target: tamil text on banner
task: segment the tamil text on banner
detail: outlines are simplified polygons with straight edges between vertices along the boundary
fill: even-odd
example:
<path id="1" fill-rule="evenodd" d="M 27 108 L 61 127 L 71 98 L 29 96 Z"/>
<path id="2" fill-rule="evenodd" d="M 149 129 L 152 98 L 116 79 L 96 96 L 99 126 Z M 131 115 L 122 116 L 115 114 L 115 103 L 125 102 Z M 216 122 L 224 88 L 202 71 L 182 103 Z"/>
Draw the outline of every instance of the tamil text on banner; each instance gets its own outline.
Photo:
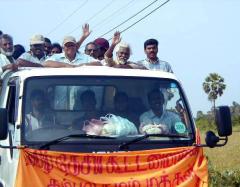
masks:
<path id="1" fill-rule="evenodd" d="M 207 161 L 202 152 L 202 147 L 187 147 L 163 149 L 138 151 L 97 154 L 98 153 L 71 153 L 29 149 L 24 149 L 20 150 L 20 157 L 15 185 L 15 187 L 31 187 L 35 186 L 40 187 L 151 187 L 198 186 L 206 187 L 208 183 Z"/>

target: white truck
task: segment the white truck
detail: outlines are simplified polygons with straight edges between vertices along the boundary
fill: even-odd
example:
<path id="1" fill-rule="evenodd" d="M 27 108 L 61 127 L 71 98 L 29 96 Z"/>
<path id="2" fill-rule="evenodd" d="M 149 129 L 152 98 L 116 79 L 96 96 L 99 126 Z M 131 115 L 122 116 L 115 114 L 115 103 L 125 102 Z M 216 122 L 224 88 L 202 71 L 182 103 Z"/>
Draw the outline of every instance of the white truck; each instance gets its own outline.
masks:
<path id="1" fill-rule="evenodd" d="M 174 74 L 156 71 L 129 69 L 121 69 L 106 67 L 85 66 L 77 68 L 27 68 L 14 72 L 7 72 L 2 75 L 2 81 L 0 103 L 0 187 L 11 187 L 15 185 L 19 160 L 19 151 L 22 147 L 37 150 L 59 151 L 65 153 L 108 153 L 129 152 L 167 149 L 192 146 L 206 146 L 213 147 L 225 145 L 228 137 L 232 132 L 230 112 L 228 107 L 224 106 L 216 108 L 216 119 L 219 137 L 212 132 L 208 132 L 206 138 L 207 145 L 196 144 L 196 128 L 190 107 L 180 82 Z M 115 124 L 107 128 L 98 128 L 96 123 L 110 118 L 115 120 Z M 159 91 L 164 98 L 158 97 L 151 91 Z M 159 110 L 160 114 L 155 114 L 154 110 Z"/>

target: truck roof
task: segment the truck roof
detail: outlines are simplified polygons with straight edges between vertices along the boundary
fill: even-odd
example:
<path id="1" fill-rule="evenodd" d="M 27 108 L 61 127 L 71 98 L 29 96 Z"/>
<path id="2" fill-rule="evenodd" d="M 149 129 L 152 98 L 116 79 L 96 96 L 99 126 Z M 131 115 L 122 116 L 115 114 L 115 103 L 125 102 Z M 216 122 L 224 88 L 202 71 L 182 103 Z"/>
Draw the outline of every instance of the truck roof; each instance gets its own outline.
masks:
<path id="1" fill-rule="evenodd" d="M 99 76 L 116 76 L 145 77 L 166 78 L 173 79 L 177 80 L 176 76 L 172 73 L 165 72 L 161 71 L 143 70 L 139 69 L 128 69 L 114 68 L 103 66 L 80 66 L 82 67 L 72 68 L 22 68 L 18 71 L 12 74 L 12 76 L 18 76 L 22 78 L 20 79 L 25 79 L 29 77 L 44 76 L 76 76 L 80 75 Z"/>

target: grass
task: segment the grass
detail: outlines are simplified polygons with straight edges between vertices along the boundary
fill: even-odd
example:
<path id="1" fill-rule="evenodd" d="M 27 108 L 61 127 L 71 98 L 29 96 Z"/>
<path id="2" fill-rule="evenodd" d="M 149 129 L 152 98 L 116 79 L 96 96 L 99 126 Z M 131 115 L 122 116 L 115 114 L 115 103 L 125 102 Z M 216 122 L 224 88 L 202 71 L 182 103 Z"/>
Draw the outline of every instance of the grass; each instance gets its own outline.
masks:
<path id="1" fill-rule="evenodd" d="M 240 159 L 240 133 L 239 128 L 234 130 L 232 135 L 228 137 L 228 142 L 225 146 L 221 147 L 209 148 L 204 148 L 204 152 L 205 154 L 208 158 L 214 168 L 215 169 L 220 172 L 225 170 L 228 169 L 239 169 Z M 206 132 L 202 132 L 201 134 L 202 138 L 202 143 L 204 143 L 205 133 Z"/>

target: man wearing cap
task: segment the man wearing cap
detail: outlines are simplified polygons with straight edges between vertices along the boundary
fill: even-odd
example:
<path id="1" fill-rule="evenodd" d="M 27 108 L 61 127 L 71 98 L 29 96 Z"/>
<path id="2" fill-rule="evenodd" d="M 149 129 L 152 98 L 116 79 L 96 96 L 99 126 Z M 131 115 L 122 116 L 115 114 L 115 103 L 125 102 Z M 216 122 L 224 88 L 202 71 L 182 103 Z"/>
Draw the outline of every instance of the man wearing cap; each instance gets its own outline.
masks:
<path id="1" fill-rule="evenodd" d="M 15 61 L 13 57 L 12 56 L 14 50 L 13 47 L 13 40 L 11 36 L 7 34 L 2 34 L 0 37 L 0 52 L 1 50 L 0 57 L 0 76 L 5 70 L 9 69 L 10 70 L 16 70 L 17 68 L 17 64 L 16 66 Z"/>
<path id="2" fill-rule="evenodd" d="M 98 47 L 98 60 L 100 60 L 100 61 L 104 59 L 104 55 L 106 51 L 107 51 L 109 47 L 109 43 L 106 39 L 102 38 L 98 38 L 94 40 L 94 42 Z"/>
<path id="3" fill-rule="evenodd" d="M 44 45 L 45 41 L 43 36 L 41 35 L 34 35 L 30 40 L 30 51 L 23 53 L 20 57 L 19 56 L 18 63 L 23 65 L 24 66 L 41 66 L 41 62 L 42 63 L 45 61 L 46 57 L 44 50 Z"/>
<path id="4" fill-rule="evenodd" d="M 48 58 L 44 64 L 45 67 L 74 67 L 84 65 L 90 65 L 90 63 L 91 62 L 93 62 L 91 65 L 102 65 L 99 63 L 93 58 L 85 54 L 78 52 L 78 44 L 75 38 L 71 36 L 65 36 L 63 42 L 63 52 L 59 54 L 55 54 L 49 58 Z"/>

